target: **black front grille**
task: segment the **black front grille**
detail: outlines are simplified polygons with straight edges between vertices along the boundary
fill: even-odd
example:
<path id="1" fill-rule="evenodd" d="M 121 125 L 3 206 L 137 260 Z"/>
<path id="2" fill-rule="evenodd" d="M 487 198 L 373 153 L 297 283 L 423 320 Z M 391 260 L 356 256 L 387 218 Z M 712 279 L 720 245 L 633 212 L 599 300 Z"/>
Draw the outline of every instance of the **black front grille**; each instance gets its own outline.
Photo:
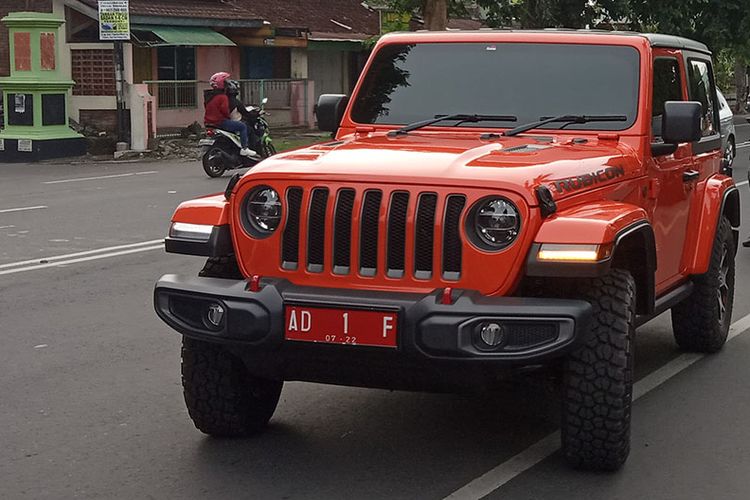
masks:
<path id="1" fill-rule="evenodd" d="M 559 328 L 557 324 L 551 323 L 540 324 L 530 323 L 508 323 L 503 325 L 507 333 L 507 340 L 505 346 L 505 350 L 522 349 L 527 349 L 550 343 L 557 339 L 559 332 Z"/>
<path id="2" fill-rule="evenodd" d="M 462 259 L 462 243 L 460 237 L 461 214 L 466 202 L 465 196 L 461 195 L 450 195 L 447 199 L 444 220 L 443 245 L 443 278 L 447 280 L 456 280 L 460 279 Z"/>
<path id="3" fill-rule="evenodd" d="M 329 193 L 327 188 L 315 188 L 312 192 L 310 203 L 308 226 L 308 242 L 307 267 L 310 272 L 322 272 L 324 265 L 325 232 L 326 224 L 326 211 Z"/>
<path id="4" fill-rule="evenodd" d="M 380 207 L 382 200 L 382 191 L 368 190 L 365 194 L 362 207 L 360 237 L 360 273 L 364 276 L 375 276 L 377 269 L 377 261 Z"/>
<path id="5" fill-rule="evenodd" d="M 299 242 L 300 220 L 300 211 L 303 191 L 298 187 L 293 187 L 288 189 L 286 193 L 287 205 L 287 218 L 282 240 L 282 268 L 292 270 L 297 269 L 299 260 Z"/>
<path id="6" fill-rule="evenodd" d="M 343 189 L 339 191 L 335 211 L 334 229 L 333 252 L 333 272 L 336 274 L 348 274 L 351 266 L 351 236 L 352 214 L 355 197 L 355 191 L 352 189 Z"/>
<path id="7" fill-rule="evenodd" d="M 428 279 L 432 277 L 433 263 L 433 246 L 435 223 L 435 214 L 437 202 L 437 195 L 434 193 L 422 193 L 419 198 L 417 210 L 415 232 L 415 249 L 414 272 L 415 277 L 422 279 Z"/>
<path id="8" fill-rule="evenodd" d="M 406 224 L 409 196 L 409 192 L 394 192 L 391 197 L 388 218 L 387 251 L 387 276 L 395 278 L 399 278 L 403 277 L 405 269 Z"/>
<path id="9" fill-rule="evenodd" d="M 355 268 L 361 277 L 373 277 L 382 272 L 394 279 L 404 278 L 407 272 L 417 279 L 431 279 L 436 275 L 435 262 L 441 263 L 438 276 L 447 281 L 458 281 L 461 272 L 463 243 L 460 230 L 466 199 L 464 195 L 453 194 L 443 198 L 434 192 L 393 191 L 385 198 L 382 190 L 372 189 L 360 191 L 347 187 L 340 188 L 332 196 L 326 187 L 314 187 L 306 198 L 301 187 L 289 187 L 286 192 L 286 222 L 282 237 L 282 269 L 298 270 L 301 244 L 307 249 L 306 267 L 309 272 L 321 273 L 325 270 L 338 275 L 349 275 Z M 332 238 L 331 254 L 326 255 L 326 238 Z M 436 231 L 436 222 L 442 218 L 442 232 Z M 385 269 L 379 269 L 378 260 L 385 260 Z M 301 223 L 304 219 L 307 223 L 306 231 L 302 231 Z M 386 255 L 378 255 L 384 245 Z M 329 197 L 334 205 L 329 211 Z M 359 223 L 353 227 L 357 215 Z M 357 244 L 358 252 L 351 251 Z"/>

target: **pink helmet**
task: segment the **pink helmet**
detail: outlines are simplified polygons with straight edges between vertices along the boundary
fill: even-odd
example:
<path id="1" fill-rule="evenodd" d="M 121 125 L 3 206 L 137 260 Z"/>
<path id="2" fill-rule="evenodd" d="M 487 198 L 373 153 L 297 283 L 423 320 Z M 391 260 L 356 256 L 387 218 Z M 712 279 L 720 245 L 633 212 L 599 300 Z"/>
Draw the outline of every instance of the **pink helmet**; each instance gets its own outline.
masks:
<path id="1" fill-rule="evenodd" d="M 225 87 L 225 81 L 231 77 L 231 74 L 226 72 L 218 72 L 211 76 L 209 82 L 210 86 L 214 89 L 223 90 Z"/>

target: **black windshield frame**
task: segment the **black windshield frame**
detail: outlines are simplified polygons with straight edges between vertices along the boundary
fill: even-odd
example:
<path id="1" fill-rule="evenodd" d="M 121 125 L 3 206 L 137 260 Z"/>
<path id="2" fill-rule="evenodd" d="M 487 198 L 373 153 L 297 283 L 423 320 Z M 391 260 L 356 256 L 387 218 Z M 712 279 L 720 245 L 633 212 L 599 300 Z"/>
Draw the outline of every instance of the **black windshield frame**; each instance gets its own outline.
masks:
<path id="1" fill-rule="evenodd" d="M 565 131 L 622 131 L 630 129 L 637 121 L 640 110 L 641 76 L 641 53 L 635 46 L 610 44 L 561 44 L 518 42 L 427 42 L 414 44 L 394 43 L 382 45 L 373 56 L 350 108 L 350 118 L 357 125 L 401 126 L 431 117 L 437 112 L 450 114 L 454 112 L 488 114 L 518 115 L 520 123 L 535 121 L 544 116 L 568 114 L 603 115 L 626 115 L 628 121 L 578 123 L 566 126 Z M 434 127 L 497 129 L 512 128 L 512 123 L 464 123 L 457 127 L 446 124 L 429 125 Z M 561 124 L 553 123 L 540 127 L 545 130 L 559 129 Z"/>

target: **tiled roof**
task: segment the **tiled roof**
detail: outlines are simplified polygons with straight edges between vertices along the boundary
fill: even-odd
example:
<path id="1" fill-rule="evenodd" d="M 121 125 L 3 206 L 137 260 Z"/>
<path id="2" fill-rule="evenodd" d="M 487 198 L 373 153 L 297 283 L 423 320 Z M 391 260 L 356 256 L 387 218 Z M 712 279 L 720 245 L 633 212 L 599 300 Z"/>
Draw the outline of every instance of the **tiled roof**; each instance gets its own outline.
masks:
<path id="1" fill-rule="evenodd" d="M 131 16 L 185 18 L 247 21 L 254 20 L 264 20 L 276 28 L 296 28 L 309 31 L 313 39 L 347 40 L 363 40 L 379 34 L 379 15 L 377 11 L 368 7 L 362 0 L 130 0 Z M 465 19 L 450 19 L 449 29 L 477 29 L 483 25 L 480 21 Z M 97 9 L 97 0 L 78 0 L 92 8 Z M 422 24 L 416 20 L 412 20 L 412 29 L 423 29 Z"/>
<path id="2" fill-rule="evenodd" d="M 261 20 L 264 18 L 248 7 L 254 2 L 229 0 L 130 0 L 130 16 L 189 18 L 233 20 Z M 95 9 L 97 8 L 97 0 L 79 0 L 83 3 Z"/>
<path id="3" fill-rule="evenodd" d="M 257 13 L 265 20 L 269 21 L 273 27 L 285 27 L 306 29 L 314 34 L 318 33 L 323 34 L 330 38 L 342 38 L 363 39 L 379 34 L 379 13 L 365 6 L 363 0 L 234 0 L 238 4 L 243 5 Z"/>

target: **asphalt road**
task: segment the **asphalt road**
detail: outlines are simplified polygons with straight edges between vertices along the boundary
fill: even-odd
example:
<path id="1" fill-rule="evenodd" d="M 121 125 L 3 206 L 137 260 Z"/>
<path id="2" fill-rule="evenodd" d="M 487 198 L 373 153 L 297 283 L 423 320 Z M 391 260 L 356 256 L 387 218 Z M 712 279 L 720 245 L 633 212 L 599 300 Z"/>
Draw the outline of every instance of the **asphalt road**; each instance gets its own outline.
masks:
<path id="1" fill-rule="evenodd" d="M 202 267 L 200 258 L 164 254 L 158 244 L 167 229 L 170 214 L 181 200 L 224 189 L 227 179 L 208 179 L 196 163 L 165 163 L 0 165 L 0 453 L 0 498 L 405 498 L 469 498 L 487 495 L 491 498 L 750 498 L 750 397 L 750 333 L 745 333 L 750 301 L 750 250 L 740 249 L 737 258 L 737 289 L 734 314 L 737 335 L 718 356 L 688 359 L 673 345 L 668 314 L 658 318 L 637 331 L 636 368 L 641 396 L 634 406 L 633 452 L 626 466 L 618 474 L 594 475 L 569 471 L 548 443 L 555 427 L 556 405 L 547 394 L 526 388 L 489 397 L 419 394 L 288 383 L 267 434 L 243 441 L 206 438 L 193 428 L 183 404 L 179 376 L 179 337 L 154 316 L 151 303 L 153 282 L 166 272 L 194 273 Z M 742 147 L 734 173 L 738 182 L 747 181 L 750 147 Z M 743 220 L 750 220 L 750 191 L 742 186 Z M 740 143 L 750 137 L 750 126 L 739 128 Z"/>

